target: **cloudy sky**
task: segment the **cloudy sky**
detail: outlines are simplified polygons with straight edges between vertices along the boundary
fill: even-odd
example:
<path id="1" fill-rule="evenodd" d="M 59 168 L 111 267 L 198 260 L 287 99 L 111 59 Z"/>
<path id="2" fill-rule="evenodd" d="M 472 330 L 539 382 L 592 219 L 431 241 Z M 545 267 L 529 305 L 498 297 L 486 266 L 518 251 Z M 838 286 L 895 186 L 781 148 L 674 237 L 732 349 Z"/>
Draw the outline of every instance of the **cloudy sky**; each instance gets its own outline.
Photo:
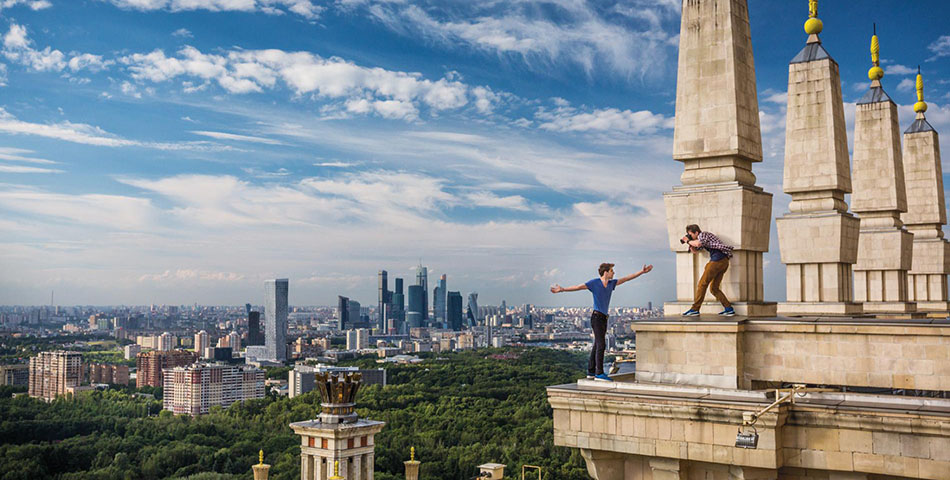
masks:
<path id="1" fill-rule="evenodd" d="M 57 304 L 224 304 L 261 303 L 264 278 L 290 277 L 292 304 L 332 304 L 339 293 L 373 304 L 377 269 L 410 279 L 421 257 L 432 276 L 448 273 L 450 290 L 479 291 L 481 303 L 589 304 L 588 294 L 547 294 L 551 283 L 576 284 L 593 277 L 600 261 L 613 261 L 621 275 L 653 262 L 654 273 L 616 291 L 614 305 L 657 304 L 673 296 L 673 255 L 666 247 L 662 193 L 678 183 L 682 165 L 670 159 L 680 0 L 585 1 L 581 0 L 0 0 L 0 304 L 44 304 L 55 289 Z M 950 4 L 942 0 L 821 3 L 824 44 L 841 66 L 849 124 L 856 101 L 866 89 L 871 23 L 877 21 L 886 71 L 885 88 L 900 105 L 902 127 L 912 122 L 913 76 L 919 63 L 924 69 L 930 122 L 950 139 Z M 749 0 L 766 160 L 754 167 L 761 186 L 775 194 L 773 217 L 785 213 L 789 198 L 781 192 L 787 62 L 804 46 L 807 3 Z M 773 228 L 771 251 L 766 257 L 766 297 L 784 300 L 784 273 Z"/>

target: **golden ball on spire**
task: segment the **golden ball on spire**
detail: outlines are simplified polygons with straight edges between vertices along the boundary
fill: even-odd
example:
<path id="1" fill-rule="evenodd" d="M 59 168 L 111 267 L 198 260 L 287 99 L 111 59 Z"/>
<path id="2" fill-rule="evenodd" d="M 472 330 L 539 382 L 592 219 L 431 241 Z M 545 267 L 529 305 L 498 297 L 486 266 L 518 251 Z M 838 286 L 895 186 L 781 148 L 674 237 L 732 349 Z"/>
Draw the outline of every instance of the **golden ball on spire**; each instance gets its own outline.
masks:
<path id="1" fill-rule="evenodd" d="M 820 19 L 816 18 L 809 18 L 804 25 L 804 29 L 807 35 L 820 34 L 823 29 L 823 23 Z"/>
<path id="2" fill-rule="evenodd" d="M 884 70 L 879 66 L 875 66 L 868 70 L 868 76 L 870 80 L 879 80 L 883 78 L 884 74 Z"/>

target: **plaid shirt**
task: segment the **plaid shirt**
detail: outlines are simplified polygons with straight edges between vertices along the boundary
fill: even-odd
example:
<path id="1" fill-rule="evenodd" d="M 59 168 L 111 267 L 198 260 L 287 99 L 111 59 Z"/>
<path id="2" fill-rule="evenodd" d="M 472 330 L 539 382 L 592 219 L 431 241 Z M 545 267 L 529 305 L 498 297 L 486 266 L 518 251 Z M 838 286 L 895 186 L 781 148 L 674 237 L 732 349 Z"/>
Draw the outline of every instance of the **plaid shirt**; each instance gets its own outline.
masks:
<path id="1" fill-rule="evenodd" d="M 725 244 L 715 235 L 709 232 L 700 232 L 698 238 L 703 248 L 719 250 L 729 258 L 733 257 L 733 247 Z"/>

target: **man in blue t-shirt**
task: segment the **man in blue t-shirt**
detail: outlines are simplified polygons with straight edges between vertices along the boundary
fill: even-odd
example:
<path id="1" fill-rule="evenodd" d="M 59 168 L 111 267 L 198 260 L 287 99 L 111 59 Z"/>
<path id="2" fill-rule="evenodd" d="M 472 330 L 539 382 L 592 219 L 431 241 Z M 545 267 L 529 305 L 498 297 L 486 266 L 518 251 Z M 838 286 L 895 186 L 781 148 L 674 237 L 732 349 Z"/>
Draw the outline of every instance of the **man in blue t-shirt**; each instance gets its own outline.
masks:
<path id="1" fill-rule="evenodd" d="M 587 378 L 608 381 L 613 381 L 604 373 L 603 366 L 604 354 L 606 347 L 605 337 L 607 328 L 609 305 L 612 292 L 616 287 L 652 270 L 653 265 L 644 265 L 641 271 L 618 279 L 614 279 L 613 263 L 602 263 L 598 270 L 600 277 L 591 280 L 583 284 L 565 288 L 558 285 L 551 287 L 551 292 L 555 293 L 585 290 L 590 290 L 593 296 L 594 308 L 590 321 L 594 336 L 594 341 L 589 361 Z"/>

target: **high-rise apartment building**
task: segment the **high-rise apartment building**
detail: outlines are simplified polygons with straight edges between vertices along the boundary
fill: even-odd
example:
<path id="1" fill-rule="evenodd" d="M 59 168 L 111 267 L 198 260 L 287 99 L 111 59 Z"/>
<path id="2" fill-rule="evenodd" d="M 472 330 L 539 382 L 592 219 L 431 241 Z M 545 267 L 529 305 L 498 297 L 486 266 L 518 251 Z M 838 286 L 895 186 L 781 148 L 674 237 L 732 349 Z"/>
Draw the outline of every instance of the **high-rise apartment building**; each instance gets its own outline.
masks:
<path id="1" fill-rule="evenodd" d="M 141 346 L 137 344 L 126 345 L 123 349 L 124 353 L 124 360 L 130 360 L 136 358 L 141 351 Z"/>
<path id="2" fill-rule="evenodd" d="M 236 332 L 232 332 L 227 335 L 228 339 L 228 345 L 232 350 L 235 354 L 241 351 L 241 339 L 240 335 Z"/>
<path id="3" fill-rule="evenodd" d="M 248 328 L 247 345 L 252 346 L 263 345 L 264 341 L 263 334 L 261 330 L 260 319 L 260 312 L 254 311 L 248 312 Z"/>
<path id="4" fill-rule="evenodd" d="M 288 303 L 289 283 L 288 279 L 265 280 L 265 351 L 264 360 L 275 362 L 284 362 L 287 358 L 287 352 L 286 337 L 288 321 Z"/>
<path id="5" fill-rule="evenodd" d="M 463 314 L 463 300 L 460 292 L 455 291 L 447 292 L 447 322 L 449 327 L 453 330 L 460 331 L 462 328 Z"/>
<path id="6" fill-rule="evenodd" d="M 208 334 L 204 329 L 195 334 L 194 339 L 194 351 L 200 356 L 202 355 L 206 348 L 210 346 L 210 338 Z"/>
<path id="7" fill-rule="evenodd" d="M 90 383 L 97 384 L 110 384 L 129 385 L 130 370 L 127 365 L 115 365 L 92 363 L 85 366 L 88 373 L 88 379 Z"/>
<path id="8" fill-rule="evenodd" d="M 49 401 L 54 399 L 58 396 L 67 394 L 67 388 L 77 387 L 81 384 L 82 370 L 82 356 L 80 352 L 62 351 L 53 351 L 51 352 L 42 352 L 30 359 L 28 392 L 29 396 Z"/>
<path id="9" fill-rule="evenodd" d="M 412 285 L 408 287 L 408 296 L 407 319 L 409 328 L 415 328 L 422 327 L 425 320 L 425 316 L 423 312 L 425 305 L 426 295 L 423 285 Z"/>
<path id="10" fill-rule="evenodd" d="M 0 385 L 11 386 L 29 386 L 30 371 L 29 364 L 11 364 L 0 366 Z"/>
<path id="11" fill-rule="evenodd" d="M 193 364 L 198 360 L 198 353 L 181 350 L 173 350 L 171 351 L 153 351 L 139 354 L 137 358 L 137 367 L 136 386 L 139 388 L 147 386 L 156 387 L 163 387 L 163 370 L 167 368 L 171 368 Z"/>
<path id="12" fill-rule="evenodd" d="M 158 337 L 158 343 L 157 350 L 164 351 L 169 351 L 174 349 L 177 342 L 177 338 L 168 332 L 165 332 Z"/>
<path id="13" fill-rule="evenodd" d="M 213 406 L 227 407 L 236 402 L 262 398 L 265 394 L 265 374 L 263 370 L 248 366 L 236 366 L 216 364 L 195 364 L 166 369 L 164 373 L 164 396 L 163 403 L 164 409 L 177 414 L 199 415 L 208 413 Z"/>

